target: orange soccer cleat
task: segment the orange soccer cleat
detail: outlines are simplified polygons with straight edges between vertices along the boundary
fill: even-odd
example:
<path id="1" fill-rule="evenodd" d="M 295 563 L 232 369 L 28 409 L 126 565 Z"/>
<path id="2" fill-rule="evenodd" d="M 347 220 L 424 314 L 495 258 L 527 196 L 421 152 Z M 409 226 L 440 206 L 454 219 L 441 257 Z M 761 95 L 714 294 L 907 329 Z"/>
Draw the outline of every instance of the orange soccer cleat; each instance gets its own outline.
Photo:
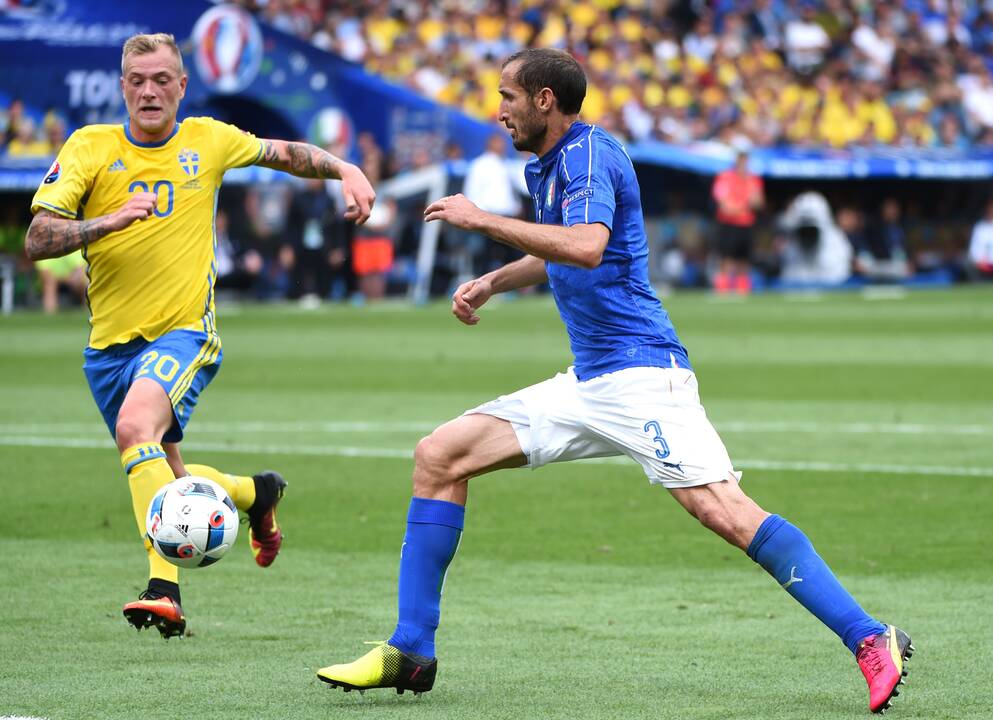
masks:
<path id="1" fill-rule="evenodd" d="M 138 631 L 150 627 L 156 627 L 164 639 L 184 635 L 186 627 L 186 621 L 179 601 L 151 590 L 146 590 L 140 595 L 138 600 L 125 604 L 123 608 L 123 613 L 131 625 Z"/>

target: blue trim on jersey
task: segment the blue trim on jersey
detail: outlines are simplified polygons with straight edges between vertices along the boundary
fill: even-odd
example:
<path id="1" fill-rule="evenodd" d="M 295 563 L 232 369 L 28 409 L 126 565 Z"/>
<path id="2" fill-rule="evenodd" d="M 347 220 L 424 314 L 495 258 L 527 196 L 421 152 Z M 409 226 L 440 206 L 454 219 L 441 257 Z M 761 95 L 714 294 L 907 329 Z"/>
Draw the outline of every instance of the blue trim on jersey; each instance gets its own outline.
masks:
<path id="1" fill-rule="evenodd" d="M 164 140 L 148 143 L 143 143 L 136 140 L 132 135 L 130 131 L 130 117 L 123 125 L 125 136 L 130 143 L 141 148 L 156 148 L 164 146 L 167 143 L 177 134 L 180 128 L 180 123 L 175 123 L 172 131 Z"/>
<path id="2" fill-rule="evenodd" d="M 92 284 L 90 261 L 88 255 L 88 243 L 84 243 L 81 247 L 81 255 L 85 262 L 85 273 L 87 281 L 84 291 L 84 298 L 88 316 L 87 346 L 89 346 L 92 338 L 93 331 L 92 318 L 93 314 L 89 296 L 89 290 Z"/>
<path id="3" fill-rule="evenodd" d="M 210 309 L 214 295 L 214 288 L 218 269 L 217 262 L 217 249 L 218 245 L 216 231 L 216 219 L 219 195 L 219 187 L 214 191 L 214 201 L 213 205 L 211 226 L 212 234 L 212 256 L 210 270 L 207 277 L 208 287 L 207 297 L 205 301 L 204 314 L 203 318 L 205 331 L 209 333 L 216 332 L 213 314 Z"/>
<path id="4" fill-rule="evenodd" d="M 669 318 L 650 283 L 648 271 L 648 249 L 638 181 L 631 161 L 621 144 L 599 127 L 576 121 L 549 152 L 527 163 L 525 177 L 534 206 L 537 223 L 553 225 L 602 224 L 611 232 L 599 267 L 588 269 L 546 261 L 549 284 L 569 336 L 577 379 L 583 381 L 631 367 L 691 368 L 687 355 Z"/>
<path id="5" fill-rule="evenodd" d="M 36 204 L 56 212 L 65 216 L 69 219 L 78 219 L 78 212 L 74 212 L 64 208 L 47 203 L 43 201 L 37 201 Z"/>

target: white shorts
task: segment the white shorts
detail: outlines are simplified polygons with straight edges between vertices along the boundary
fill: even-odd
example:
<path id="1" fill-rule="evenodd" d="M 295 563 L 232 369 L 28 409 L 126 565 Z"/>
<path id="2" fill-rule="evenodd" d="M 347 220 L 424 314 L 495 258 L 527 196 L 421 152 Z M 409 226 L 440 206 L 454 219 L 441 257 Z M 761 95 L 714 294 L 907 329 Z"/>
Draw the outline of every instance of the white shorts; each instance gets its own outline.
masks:
<path id="1" fill-rule="evenodd" d="M 651 483 L 671 488 L 690 487 L 741 478 L 734 470 L 723 442 L 709 421 L 700 402 L 695 374 L 689 369 L 644 367 L 624 369 L 580 383 L 571 368 L 545 381 L 468 410 L 465 414 L 485 414 L 510 421 L 531 469 L 550 463 L 587 458 L 627 455 L 641 465 Z"/>

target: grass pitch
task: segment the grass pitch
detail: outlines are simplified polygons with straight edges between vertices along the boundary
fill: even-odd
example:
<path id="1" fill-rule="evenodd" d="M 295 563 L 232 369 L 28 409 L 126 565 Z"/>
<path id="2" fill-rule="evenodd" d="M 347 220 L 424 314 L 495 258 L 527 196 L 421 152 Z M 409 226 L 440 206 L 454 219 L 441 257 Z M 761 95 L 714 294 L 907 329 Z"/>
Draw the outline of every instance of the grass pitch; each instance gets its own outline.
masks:
<path id="1" fill-rule="evenodd" d="M 484 400 L 545 378 L 569 364 L 566 337 L 548 298 L 493 303 L 477 328 L 461 327 L 441 304 L 429 307 L 328 308 L 308 313 L 288 307 L 220 308 L 225 363 L 187 430 L 184 458 L 241 474 L 276 467 L 291 481 L 280 515 L 288 538 L 274 567 L 255 568 L 244 537 L 224 563 L 182 575 L 190 637 L 165 643 L 155 632 L 135 635 L 119 610 L 145 586 L 145 560 L 136 536 L 125 479 L 80 371 L 87 326 L 83 315 L 0 317 L 0 609 L 0 714 L 44 718 L 558 718 L 867 718 L 865 685 L 847 649 L 746 557 L 702 529 L 630 462 L 587 462 L 496 474 L 472 481 L 466 531 L 447 581 L 438 640 L 440 665 L 436 690 L 418 699 L 381 690 L 361 696 L 329 690 L 314 677 L 319 666 L 353 659 L 367 649 L 361 642 L 387 638 L 395 621 L 395 582 L 409 490 L 412 447 L 432 426 Z M 993 291 L 981 288 L 902 295 L 761 296 L 734 303 L 686 293 L 665 301 L 699 374 L 702 398 L 755 499 L 802 527 L 867 610 L 910 631 L 917 647 L 906 689 L 889 715 L 904 718 L 993 718 L 990 682 L 993 653 L 993 559 L 988 538 L 993 512 Z"/>

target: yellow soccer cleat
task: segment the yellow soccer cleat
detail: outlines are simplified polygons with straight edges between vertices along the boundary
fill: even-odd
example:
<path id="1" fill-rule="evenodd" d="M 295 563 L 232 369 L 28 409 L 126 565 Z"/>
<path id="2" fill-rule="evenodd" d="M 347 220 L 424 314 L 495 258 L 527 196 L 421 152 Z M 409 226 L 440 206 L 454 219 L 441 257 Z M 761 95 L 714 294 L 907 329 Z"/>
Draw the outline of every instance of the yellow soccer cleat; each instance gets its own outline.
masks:
<path id="1" fill-rule="evenodd" d="M 437 659 L 406 653 L 388 643 L 382 642 L 362 657 L 348 664 L 333 665 L 319 670 L 317 674 L 319 679 L 334 687 L 339 687 L 348 692 L 354 689 L 363 692 L 368 689 L 381 688 L 395 688 L 398 694 L 402 694 L 406 690 L 411 690 L 415 695 L 432 690 L 437 668 Z"/>

